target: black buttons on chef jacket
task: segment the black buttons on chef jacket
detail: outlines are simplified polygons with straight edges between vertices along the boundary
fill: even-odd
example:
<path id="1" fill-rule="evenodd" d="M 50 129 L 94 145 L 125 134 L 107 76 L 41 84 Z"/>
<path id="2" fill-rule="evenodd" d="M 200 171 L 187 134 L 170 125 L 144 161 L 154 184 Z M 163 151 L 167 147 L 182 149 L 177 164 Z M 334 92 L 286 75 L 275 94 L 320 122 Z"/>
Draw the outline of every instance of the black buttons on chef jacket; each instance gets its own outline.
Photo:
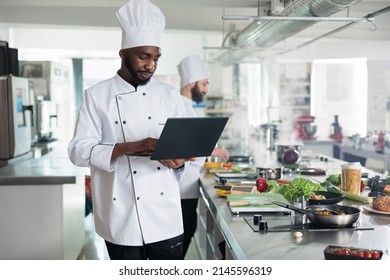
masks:
<path id="1" fill-rule="evenodd" d="M 144 96 L 147 94 L 144 92 L 141 94 Z"/>
<path id="2" fill-rule="evenodd" d="M 116 121 L 115 120 L 115 124 L 118 124 L 120 122 Z"/>
<path id="3" fill-rule="evenodd" d="M 164 196 L 164 192 L 161 192 L 160 195 L 163 196 Z"/>
<path id="4" fill-rule="evenodd" d="M 119 99 L 117 100 L 121 100 L 121 96 L 116 97 Z"/>
<path id="5" fill-rule="evenodd" d="M 133 171 L 133 174 L 137 174 L 137 171 Z"/>
<path id="6" fill-rule="evenodd" d="M 157 170 L 160 170 L 161 168 L 162 167 L 157 167 Z"/>
<path id="7" fill-rule="evenodd" d="M 126 121 L 123 121 L 123 124 L 126 124 Z"/>
<path id="8" fill-rule="evenodd" d="M 153 118 L 150 116 L 148 116 L 148 120 L 151 120 Z"/>

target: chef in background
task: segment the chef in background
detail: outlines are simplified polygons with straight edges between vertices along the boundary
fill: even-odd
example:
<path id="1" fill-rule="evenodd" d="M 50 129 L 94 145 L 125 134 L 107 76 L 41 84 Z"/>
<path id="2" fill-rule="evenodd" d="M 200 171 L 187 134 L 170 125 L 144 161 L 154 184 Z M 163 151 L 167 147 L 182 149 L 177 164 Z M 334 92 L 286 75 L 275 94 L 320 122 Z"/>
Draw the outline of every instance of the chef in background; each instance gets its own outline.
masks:
<path id="1" fill-rule="evenodd" d="M 180 77 L 181 88 L 180 93 L 185 104 L 187 116 L 192 117 L 196 117 L 197 115 L 193 107 L 193 102 L 200 103 L 204 100 L 204 96 L 208 93 L 209 83 L 209 74 L 200 56 L 195 54 L 196 55 L 191 55 L 181 60 L 177 67 Z M 187 165 L 180 183 L 181 204 L 184 226 L 184 257 L 186 253 L 197 227 L 197 215 L 196 211 L 199 197 L 199 183 L 200 171 L 205 161 L 206 157 L 200 157 L 195 161 L 191 162 Z M 224 147 L 216 147 L 210 156 L 221 158 L 224 162 L 229 159 L 229 153 Z"/>
<path id="2" fill-rule="evenodd" d="M 164 123 L 170 117 L 186 117 L 186 109 L 177 89 L 152 77 L 156 69 L 161 54 L 160 39 L 165 26 L 165 18 L 159 8 L 147 0 L 130 0 L 118 10 L 116 14 L 122 29 L 122 41 L 120 50 L 121 66 L 114 77 L 93 86 L 85 91 L 73 138 L 68 147 L 69 158 L 76 166 L 91 167 L 91 176 L 94 219 L 96 231 L 105 241 L 110 259 L 170 259 L 183 259 L 183 226 L 180 202 L 179 182 L 185 169 L 185 162 L 194 158 L 153 161 L 148 157 L 134 156 L 135 153 L 148 153 L 153 152 L 163 127 L 159 124 Z"/>

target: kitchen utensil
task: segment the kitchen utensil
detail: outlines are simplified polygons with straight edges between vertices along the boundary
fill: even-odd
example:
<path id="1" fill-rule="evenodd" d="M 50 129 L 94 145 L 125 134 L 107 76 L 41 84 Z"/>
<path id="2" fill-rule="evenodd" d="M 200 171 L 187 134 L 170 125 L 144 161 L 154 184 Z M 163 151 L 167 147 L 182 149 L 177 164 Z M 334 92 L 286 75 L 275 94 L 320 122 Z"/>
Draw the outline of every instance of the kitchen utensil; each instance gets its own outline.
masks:
<path id="1" fill-rule="evenodd" d="M 236 200 L 234 201 L 229 201 L 229 203 L 231 207 L 248 206 L 259 206 L 270 205 L 273 203 L 264 201 L 261 200 L 257 201 L 242 201 Z"/>
<path id="2" fill-rule="evenodd" d="M 309 206 L 304 209 L 298 208 L 291 205 L 282 203 L 278 201 L 271 201 L 275 204 L 306 215 L 310 222 L 317 225 L 321 226 L 330 227 L 350 227 L 356 222 L 360 215 L 360 211 L 357 207 L 338 205 L 319 205 L 321 206 L 313 205 Z M 329 211 L 333 213 L 337 212 L 339 215 L 329 215 L 321 214 L 320 211 Z"/>
<path id="3" fill-rule="evenodd" d="M 297 171 L 298 173 L 302 175 L 319 176 L 326 175 L 326 170 L 319 168 L 299 168 Z"/>
<path id="4" fill-rule="evenodd" d="M 370 212 L 378 214 L 389 215 L 390 215 L 390 212 L 386 212 L 377 210 L 372 207 L 372 205 L 363 205 L 362 208 L 367 211 Z"/>
<path id="5" fill-rule="evenodd" d="M 317 130 L 317 126 L 312 123 L 304 123 L 302 124 L 302 128 L 303 134 L 304 134 L 306 138 L 304 139 L 309 139 L 314 136 Z"/>
<path id="6" fill-rule="evenodd" d="M 235 214 L 247 212 L 247 213 L 276 212 L 291 213 L 291 210 L 287 210 L 287 209 L 274 204 L 270 201 L 276 200 L 274 201 L 279 201 L 286 204 L 288 202 L 283 195 L 276 193 L 271 193 L 263 192 L 265 193 L 241 194 L 231 194 L 227 196 L 227 203 L 229 208 L 231 212 Z M 239 206 L 234 206 L 234 201 L 241 201 Z M 245 206 L 243 201 L 250 204 L 246 205 Z"/>
<path id="7" fill-rule="evenodd" d="M 343 194 L 339 194 L 334 192 L 320 191 L 315 191 L 316 196 L 317 195 L 321 195 L 325 197 L 325 199 L 309 199 L 308 201 L 308 205 L 330 205 L 335 204 L 343 200 L 344 196 Z"/>
<path id="8" fill-rule="evenodd" d="M 297 117 L 295 125 L 295 130 L 297 138 L 302 139 L 308 140 L 311 139 L 315 139 L 315 137 L 313 137 L 317 130 L 317 126 L 313 124 L 315 118 L 314 116 L 306 115 L 302 115 Z"/>
<path id="9" fill-rule="evenodd" d="M 258 176 L 258 177 L 263 178 L 269 180 L 274 180 L 281 179 L 283 174 L 283 166 L 281 167 L 268 168 L 262 167 L 258 167 L 256 168 Z"/>
<path id="10" fill-rule="evenodd" d="M 384 190 L 386 186 L 386 179 L 384 178 L 382 178 L 378 175 L 370 177 L 369 176 L 367 186 L 372 189 L 368 195 L 370 197 L 375 197 L 384 196 Z"/>
<path id="11" fill-rule="evenodd" d="M 303 145 L 276 145 L 277 157 L 278 161 L 284 164 L 293 164 L 298 163 L 301 159 L 301 146 Z"/>
<path id="12" fill-rule="evenodd" d="M 325 248 L 324 253 L 325 259 L 328 260 L 379 260 L 382 258 L 383 252 L 382 250 L 368 249 L 351 247 L 335 246 L 329 245 L 329 246 Z"/>
<path id="13" fill-rule="evenodd" d="M 248 156 L 230 156 L 229 159 L 230 162 L 245 163 L 250 163 L 252 161 L 252 157 Z"/>

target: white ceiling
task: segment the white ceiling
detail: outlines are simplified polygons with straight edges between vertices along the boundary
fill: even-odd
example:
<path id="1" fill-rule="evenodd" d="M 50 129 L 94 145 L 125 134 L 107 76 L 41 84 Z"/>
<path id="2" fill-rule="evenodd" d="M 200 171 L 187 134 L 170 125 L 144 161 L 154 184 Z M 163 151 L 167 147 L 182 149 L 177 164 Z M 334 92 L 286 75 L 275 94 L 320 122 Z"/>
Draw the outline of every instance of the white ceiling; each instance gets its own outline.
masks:
<path id="1" fill-rule="evenodd" d="M 119 28 L 114 12 L 128 0 L 58 0 L 54 1 L 48 0 L 0 0 L 0 25 L 24 24 L 33 25 L 37 24 L 52 25 L 104 27 Z M 242 15 L 257 16 L 258 4 L 264 5 L 271 0 L 151 0 L 161 8 L 166 17 L 167 29 L 180 30 L 212 31 L 226 33 L 232 29 L 241 30 L 248 25 L 251 21 L 239 20 L 241 21 L 222 20 L 222 15 Z M 376 32 L 371 32 L 372 25 L 365 23 L 359 23 L 348 31 L 335 36 L 363 39 L 375 39 L 390 40 L 390 11 L 375 18 Z M 350 8 L 349 16 L 356 17 L 361 17 L 374 12 L 390 5 L 390 0 L 362 0 Z M 318 34 L 329 31 L 328 27 L 336 24 L 319 22 L 307 31 L 302 36 Z M 338 16 L 347 16 L 345 10 Z"/>
<path id="2" fill-rule="evenodd" d="M 0 0 L 0 27 L 37 26 L 47 26 L 51 28 L 55 26 L 91 28 L 100 28 L 120 29 L 115 14 L 116 10 L 128 0 Z M 258 5 L 270 5 L 271 0 L 150 0 L 160 7 L 166 18 L 166 30 L 183 30 L 187 32 L 214 32 L 222 36 L 224 42 L 216 46 L 202 46 L 208 50 L 209 58 L 217 58 L 225 52 L 224 47 L 229 46 L 230 31 L 240 31 L 253 22 L 248 20 L 223 20 L 221 16 L 258 16 Z M 284 53 L 296 49 L 300 49 L 303 44 L 346 24 L 346 22 L 321 21 L 306 29 L 264 50 L 253 49 L 249 53 L 245 50 L 239 51 L 233 56 L 218 58 L 228 63 L 248 57 L 258 58 L 279 55 L 282 49 Z M 353 44 L 353 40 L 372 42 L 373 40 L 390 42 L 390 12 L 385 12 L 375 17 L 374 25 L 370 23 L 358 23 L 340 32 L 334 33 L 326 38 L 333 39 L 349 40 Z M 358 2 L 351 6 L 348 11 L 344 10 L 331 17 L 363 17 L 390 6 L 390 0 L 355 0 Z M 327 40 L 322 38 L 321 41 Z"/>

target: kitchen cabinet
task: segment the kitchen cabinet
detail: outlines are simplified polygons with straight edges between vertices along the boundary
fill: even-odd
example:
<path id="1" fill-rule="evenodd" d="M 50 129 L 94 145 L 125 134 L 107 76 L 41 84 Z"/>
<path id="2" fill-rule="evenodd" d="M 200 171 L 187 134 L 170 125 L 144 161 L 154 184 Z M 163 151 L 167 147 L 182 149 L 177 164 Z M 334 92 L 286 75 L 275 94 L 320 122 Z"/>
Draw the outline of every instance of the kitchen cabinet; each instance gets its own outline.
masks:
<path id="1" fill-rule="evenodd" d="M 201 259 L 206 260 L 211 260 L 232 259 L 231 247 L 227 245 L 225 239 L 221 230 L 216 222 L 216 218 L 214 217 L 210 208 L 210 204 L 201 190 L 202 194 L 199 200 L 197 211 L 198 213 L 198 226 L 194 236 L 195 247 L 200 255 Z"/>
<path id="2" fill-rule="evenodd" d="M 24 159 L 0 168 L 0 222 L 1 226 L 0 235 L 0 259 L 7 260 L 76 260 L 84 244 L 85 188 L 85 180 L 84 169 L 75 167 L 70 163 L 66 156 L 54 152 L 46 155 L 39 159 Z"/>

